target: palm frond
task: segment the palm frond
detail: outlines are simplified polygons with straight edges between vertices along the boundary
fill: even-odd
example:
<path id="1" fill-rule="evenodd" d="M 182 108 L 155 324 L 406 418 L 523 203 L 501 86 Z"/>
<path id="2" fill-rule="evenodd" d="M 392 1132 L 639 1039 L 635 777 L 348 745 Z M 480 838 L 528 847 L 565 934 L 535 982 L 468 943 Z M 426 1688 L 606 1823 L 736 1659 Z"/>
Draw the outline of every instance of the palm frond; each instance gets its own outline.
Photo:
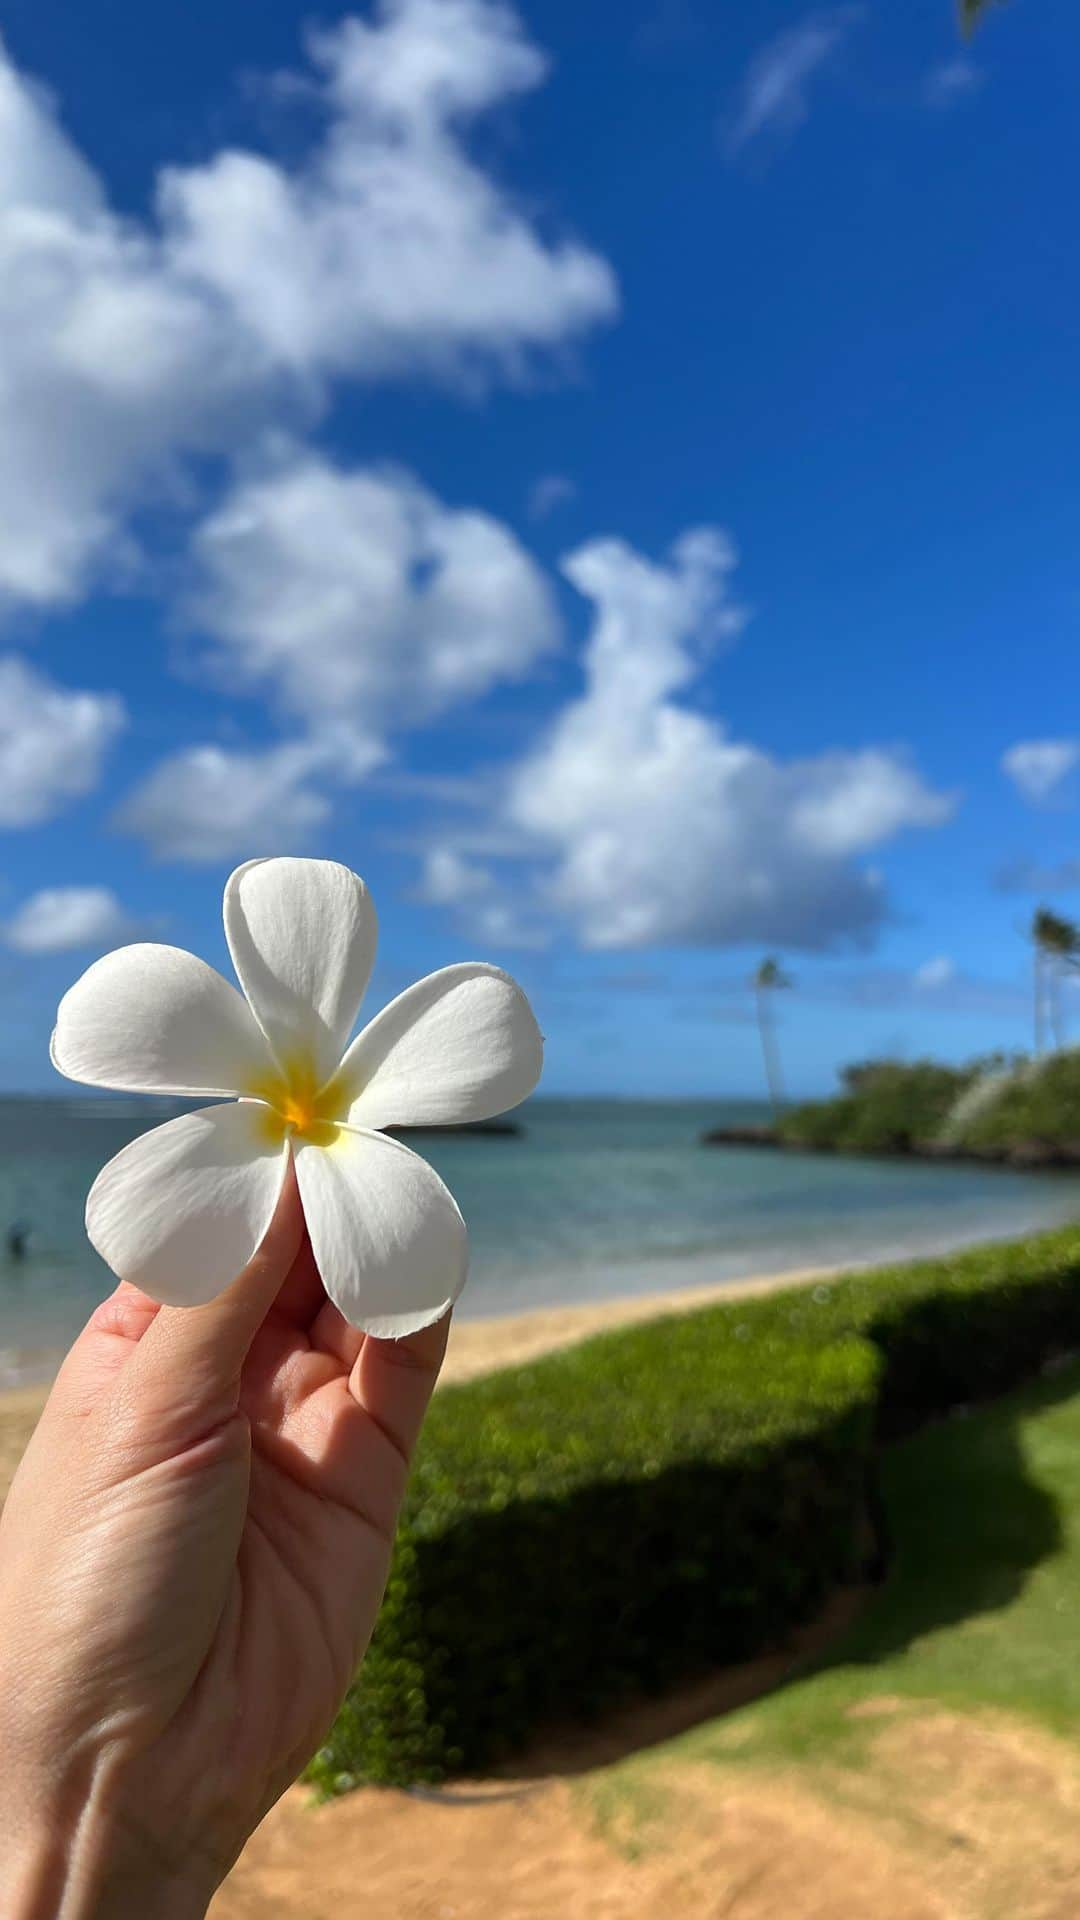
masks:
<path id="1" fill-rule="evenodd" d="M 1080 954 L 1080 930 L 1075 923 L 1045 907 L 1039 907 L 1033 915 L 1030 932 L 1031 941 L 1039 950 L 1069 965 L 1075 965 Z"/>
<path id="2" fill-rule="evenodd" d="M 965 33 L 972 33 L 990 4 L 995 0 L 958 0 L 961 26 Z"/>
<path id="3" fill-rule="evenodd" d="M 793 984 L 791 978 L 784 972 L 778 959 L 774 956 L 766 956 L 758 966 L 753 977 L 753 985 L 759 989 L 773 990 L 790 988 Z"/>

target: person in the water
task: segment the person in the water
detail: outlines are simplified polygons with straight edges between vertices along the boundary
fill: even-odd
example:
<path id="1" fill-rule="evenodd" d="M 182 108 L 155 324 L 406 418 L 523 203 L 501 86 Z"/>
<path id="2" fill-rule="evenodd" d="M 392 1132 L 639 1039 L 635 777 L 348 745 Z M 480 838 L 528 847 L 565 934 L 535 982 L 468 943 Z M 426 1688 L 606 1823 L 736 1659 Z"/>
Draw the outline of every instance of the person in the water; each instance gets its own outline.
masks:
<path id="1" fill-rule="evenodd" d="M 6 1236 L 6 1247 L 8 1258 L 13 1261 L 20 1261 L 26 1257 L 30 1232 L 29 1223 L 23 1220 L 16 1220 L 9 1226 Z"/>

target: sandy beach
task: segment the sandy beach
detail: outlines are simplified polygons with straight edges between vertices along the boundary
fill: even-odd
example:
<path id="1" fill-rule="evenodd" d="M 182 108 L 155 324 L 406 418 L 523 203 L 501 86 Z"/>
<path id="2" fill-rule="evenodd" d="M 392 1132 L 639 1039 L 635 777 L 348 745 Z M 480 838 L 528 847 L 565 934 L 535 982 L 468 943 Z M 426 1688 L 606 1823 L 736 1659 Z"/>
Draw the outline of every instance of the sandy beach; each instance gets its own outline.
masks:
<path id="1" fill-rule="evenodd" d="M 689 1311 L 714 1301 L 735 1299 L 821 1279 L 834 1269 L 810 1268 L 774 1275 L 705 1284 L 673 1291 L 454 1323 L 441 1384 L 464 1381 L 502 1367 L 523 1363 L 616 1326 L 640 1323 L 669 1314 Z M 4 1496 L 48 1395 L 48 1382 L 10 1389 L 0 1394 L 0 1500 Z"/>

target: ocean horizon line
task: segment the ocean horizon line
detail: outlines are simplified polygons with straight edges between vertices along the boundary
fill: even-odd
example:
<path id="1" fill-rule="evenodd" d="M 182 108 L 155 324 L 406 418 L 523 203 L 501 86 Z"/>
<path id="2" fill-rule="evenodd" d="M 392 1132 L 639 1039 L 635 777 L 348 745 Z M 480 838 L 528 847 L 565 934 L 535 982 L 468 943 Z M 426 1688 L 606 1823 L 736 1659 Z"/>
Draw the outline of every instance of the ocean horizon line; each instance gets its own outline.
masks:
<path id="1" fill-rule="evenodd" d="M 511 1112 L 522 1113 L 539 1106 L 554 1104 L 581 1104 L 671 1106 L 727 1105 L 769 1110 L 769 1099 L 761 1093 L 724 1092 L 684 1092 L 626 1093 L 590 1090 L 571 1092 L 552 1091 L 534 1094 Z M 63 1103 L 73 1100 L 104 1105 L 135 1098 L 161 1102 L 173 1102 L 189 1096 L 115 1089 L 99 1089 L 73 1082 L 66 1086 L 44 1089 L 0 1088 L 0 1101 L 52 1102 Z M 800 1094 L 788 1103 L 794 1105 L 802 1101 L 826 1097 L 821 1094 Z M 191 1099 L 206 1102 L 206 1096 L 192 1095 Z"/>

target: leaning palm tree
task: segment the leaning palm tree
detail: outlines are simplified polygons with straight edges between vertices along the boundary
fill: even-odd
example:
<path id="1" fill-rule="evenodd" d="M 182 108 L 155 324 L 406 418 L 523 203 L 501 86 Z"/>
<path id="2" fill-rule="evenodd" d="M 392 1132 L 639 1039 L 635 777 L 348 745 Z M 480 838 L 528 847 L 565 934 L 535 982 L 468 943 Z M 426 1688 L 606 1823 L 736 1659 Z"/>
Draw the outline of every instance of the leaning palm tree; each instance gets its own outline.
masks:
<path id="1" fill-rule="evenodd" d="M 757 967 L 752 982 L 756 994 L 757 1015 L 770 1102 L 775 1123 L 779 1122 L 784 1102 L 784 1093 L 779 1052 L 776 1036 L 773 997 L 777 991 L 789 989 L 794 983 L 783 971 L 779 962 L 774 956 L 766 956 Z"/>
<path id="2" fill-rule="evenodd" d="M 1035 1050 L 1037 1058 L 1043 1053 L 1048 1015 L 1055 1048 L 1059 1050 L 1064 1046 L 1064 1025 L 1061 990 L 1063 978 L 1067 972 L 1080 970 L 1080 930 L 1075 923 L 1041 906 L 1033 916 L 1030 932 L 1033 950 L 1035 1013 Z"/>

